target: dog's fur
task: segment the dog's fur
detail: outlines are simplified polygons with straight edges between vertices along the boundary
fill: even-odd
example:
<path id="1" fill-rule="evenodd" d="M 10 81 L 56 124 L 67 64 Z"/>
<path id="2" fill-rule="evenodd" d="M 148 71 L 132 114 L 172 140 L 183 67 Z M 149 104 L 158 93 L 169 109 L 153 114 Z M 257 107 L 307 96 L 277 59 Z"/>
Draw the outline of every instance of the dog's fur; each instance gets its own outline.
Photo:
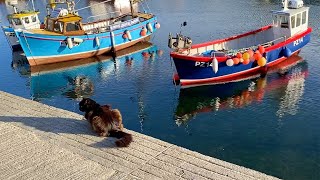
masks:
<path id="1" fill-rule="evenodd" d="M 119 147 L 127 147 L 132 141 L 132 135 L 125 132 L 123 132 L 122 116 L 119 110 L 117 109 L 112 109 L 110 105 L 105 105 L 101 106 L 93 100 L 89 98 L 83 98 L 79 104 L 79 110 L 83 112 L 85 112 L 85 117 L 89 122 L 91 125 L 93 130 L 98 133 L 99 136 L 103 136 L 105 137 L 109 136 L 118 138 L 119 140 L 116 141 L 116 145 Z"/>

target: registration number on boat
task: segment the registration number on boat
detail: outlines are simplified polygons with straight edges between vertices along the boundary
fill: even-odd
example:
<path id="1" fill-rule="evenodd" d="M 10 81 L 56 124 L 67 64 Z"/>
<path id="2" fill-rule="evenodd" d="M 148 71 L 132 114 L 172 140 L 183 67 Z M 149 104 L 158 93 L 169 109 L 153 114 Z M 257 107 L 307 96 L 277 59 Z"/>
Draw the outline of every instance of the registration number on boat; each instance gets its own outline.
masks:
<path id="1" fill-rule="evenodd" d="M 296 46 L 303 42 L 303 38 L 301 38 L 296 40 L 295 40 L 293 44 L 295 46 Z"/>
<path id="2" fill-rule="evenodd" d="M 196 61 L 195 64 L 196 67 L 210 67 L 211 66 L 212 68 L 212 62 L 200 62 Z"/>

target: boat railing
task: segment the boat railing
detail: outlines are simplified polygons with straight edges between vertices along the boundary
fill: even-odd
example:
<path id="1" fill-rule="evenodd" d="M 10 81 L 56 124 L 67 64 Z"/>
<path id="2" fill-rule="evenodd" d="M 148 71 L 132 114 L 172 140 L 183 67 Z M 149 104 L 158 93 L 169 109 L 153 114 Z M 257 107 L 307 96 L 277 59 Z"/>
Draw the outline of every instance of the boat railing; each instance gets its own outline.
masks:
<path id="1" fill-rule="evenodd" d="M 240 52 L 242 53 L 250 49 L 257 49 L 258 47 L 259 46 L 268 47 L 278 43 L 284 40 L 285 41 L 287 40 L 286 36 L 281 36 L 283 37 L 280 37 L 271 41 L 266 42 L 261 44 L 255 45 L 257 46 L 252 46 L 239 49 L 235 49 L 225 50 L 227 49 L 221 50 L 215 50 L 219 48 L 215 48 L 217 47 L 223 47 L 223 45 L 221 43 L 217 44 L 211 44 L 207 46 L 200 47 L 192 49 L 188 49 L 187 51 L 180 51 L 189 55 L 189 54 L 198 55 L 202 55 L 202 53 L 214 50 L 220 53 L 224 51 L 227 56 L 233 56 Z M 227 42 L 222 42 L 225 43 Z"/>
<path id="2" fill-rule="evenodd" d="M 131 26 L 140 22 L 139 18 L 136 18 L 122 22 L 120 21 L 116 21 L 115 24 L 109 26 L 111 31 L 112 31 L 123 28 Z"/>
<path id="3" fill-rule="evenodd" d="M 102 16 L 109 14 L 113 14 L 118 12 L 120 11 L 113 11 L 115 12 L 104 13 L 106 14 L 101 14 L 93 16 L 90 16 L 87 18 L 87 23 L 83 24 L 83 28 L 85 32 L 91 34 L 89 33 L 100 32 L 104 32 L 108 30 L 109 30 L 109 25 L 113 23 L 111 22 L 110 22 L 112 18 L 110 18 L 106 20 L 102 20 L 94 21 L 92 22 L 88 21 L 89 19 L 97 17 Z"/>

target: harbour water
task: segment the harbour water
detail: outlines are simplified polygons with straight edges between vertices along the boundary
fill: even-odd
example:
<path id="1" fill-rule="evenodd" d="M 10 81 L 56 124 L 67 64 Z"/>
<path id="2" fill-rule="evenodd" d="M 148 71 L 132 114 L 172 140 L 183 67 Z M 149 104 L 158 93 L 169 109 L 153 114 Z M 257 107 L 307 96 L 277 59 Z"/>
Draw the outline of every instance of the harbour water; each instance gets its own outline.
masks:
<path id="1" fill-rule="evenodd" d="M 121 110 L 126 128 L 220 159 L 266 173 L 284 179 L 320 179 L 320 137 L 319 104 L 320 96 L 317 89 L 320 85 L 319 77 L 320 73 L 319 30 L 320 2 L 314 0 L 304 1 L 310 8 L 309 24 L 313 29 L 311 42 L 301 50 L 298 64 L 280 72 L 272 73 L 263 78 L 222 85 L 182 89 L 172 83 L 174 68 L 169 56 L 169 49 L 167 45 L 168 32 L 178 33 L 182 22 L 187 21 L 188 25 L 181 29 L 184 34 L 192 37 L 194 44 L 212 39 L 221 38 L 255 29 L 272 22 L 269 11 L 281 8 L 281 1 L 269 0 L 241 0 L 237 1 L 231 0 L 220 1 L 214 0 L 190 1 L 168 0 L 154 1 L 138 8 L 150 10 L 158 16 L 161 27 L 152 38 L 152 44 L 146 43 L 119 53 L 117 57 L 103 56 L 82 60 L 72 64 L 67 63 L 40 68 L 31 68 L 25 63 L 19 60 L 19 53 L 12 53 L 1 31 L 0 34 L 0 90 L 78 113 L 78 104 L 80 97 L 90 97 L 102 104 L 106 103 Z M 109 4 L 78 12 L 86 18 L 106 10 L 117 12 L 121 6 L 123 11 L 128 11 L 124 0 L 115 0 L 115 5 Z M 5 16 L 12 9 L 0 1 L 0 7 L 2 24 L 7 24 Z M 97 3 L 101 1 L 82 0 L 77 4 L 78 8 Z M 45 1 L 36 1 L 35 7 L 44 9 Z M 45 11 L 39 15 L 43 19 Z"/>

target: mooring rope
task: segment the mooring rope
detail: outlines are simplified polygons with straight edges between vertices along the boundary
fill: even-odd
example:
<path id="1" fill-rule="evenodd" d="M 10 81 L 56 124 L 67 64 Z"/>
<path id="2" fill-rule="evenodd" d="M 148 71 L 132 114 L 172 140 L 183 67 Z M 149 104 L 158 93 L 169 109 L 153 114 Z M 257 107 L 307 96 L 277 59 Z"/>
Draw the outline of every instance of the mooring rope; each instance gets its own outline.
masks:
<path id="1" fill-rule="evenodd" d="M 35 64 L 36 66 L 37 64 L 35 60 L 29 45 L 23 30 L 22 31 L 23 35 L 25 40 L 30 53 L 33 60 Z"/>

